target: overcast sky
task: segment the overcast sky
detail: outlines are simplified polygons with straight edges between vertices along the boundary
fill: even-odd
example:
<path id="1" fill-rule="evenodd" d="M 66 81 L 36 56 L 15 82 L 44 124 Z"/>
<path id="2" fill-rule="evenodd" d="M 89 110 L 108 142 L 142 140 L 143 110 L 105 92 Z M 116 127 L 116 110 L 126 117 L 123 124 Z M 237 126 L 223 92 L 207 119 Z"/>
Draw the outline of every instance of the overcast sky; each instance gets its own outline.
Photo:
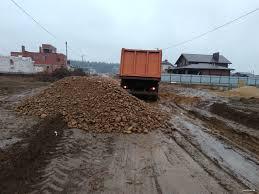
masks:
<path id="1" fill-rule="evenodd" d="M 65 42 L 67 39 L 69 45 L 73 50 L 73 52 L 69 50 L 69 58 L 76 59 L 80 59 L 81 54 L 87 55 L 84 59 L 94 61 L 119 62 L 120 56 L 121 48 L 132 48 L 145 49 L 164 48 L 173 45 L 200 34 L 246 13 L 259 7 L 259 0 L 219 0 L 215 1 L 203 0 L 84 0 L 46 0 L 42 1 L 28 0 L 16 0 L 20 5 L 53 34 L 58 38 L 56 39 L 52 37 L 44 31 L 23 13 L 9 0 L 2 0 L 0 10 L 1 25 L 0 30 L 0 54 L 4 55 L 8 55 L 10 51 L 15 51 L 20 50 L 20 45 L 25 45 L 27 50 L 36 51 L 41 43 L 50 43 L 57 47 L 58 51 L 64 52 Z M 163 51 L 164 57 L 174 64 L 180 53 L 211 54 L 218 51 L 233 63 L 232 67 L 239 71 L 250 72 L 254 70 L 259 75 L 259 10 L 253 14 L 237 22 L 208 35 L 202 38 L 181 46 Z"/>

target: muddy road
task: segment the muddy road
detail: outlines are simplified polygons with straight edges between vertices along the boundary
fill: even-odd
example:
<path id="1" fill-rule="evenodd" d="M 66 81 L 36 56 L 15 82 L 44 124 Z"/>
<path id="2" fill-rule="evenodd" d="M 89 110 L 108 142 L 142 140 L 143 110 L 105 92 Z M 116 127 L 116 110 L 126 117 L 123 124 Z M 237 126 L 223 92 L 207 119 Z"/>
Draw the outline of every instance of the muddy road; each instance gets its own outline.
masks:
<path id="1" fill-rule="evenodd" d="M 59 115 L 41 121 L 36 118 L 17 115 L 12 108 L 22 99 L 43 89 L 45 85 L 41 85 L 30 87 L 23 83 L 24 88 L 13 92 L 1 92 L 0 113 L 0 187 L 1 193 L 135 193 L 257 193 L 259 189 L 258 142 L 259 134 L 257 125 L 251 125 L 252 121 L 247 122 L 236 120 L 234 116 L 221 114 L 214 106 L 219 109 L 223 105 L 230 113 L 237 114 L 232 109 L 243 112 L 245 117 L 250 119 L 249 114 L 259 112 L 253 99 L 245 100 L 231 100 L 218 96 L 206 88 L 193 88 L 169 85 L 161 85 L 161 97 L 158 102 L 149 104 L 159 107 L 170 115 L 170 125 L 166 128 L 156 130 L 147 134 L 95 134 L 76 129 L 69 129 Z"/>
<path id="2" fill-rule="evenodd" d="M 234 98 L 225 98 L 218 96 L 211 90 L 199 88 L 186 88 L 177 86 L 173 87 L 165 84 L 163 93 L 174 93 L 171 95 L 184 95 L 187 99 L 189 96 L 189 100 L 179 101 L 175 97 L 170 99 L 161 99 L 160 106 L 173 115 L 170 122 L 177 132 L 172 135 L 179 145 L 185 146 L 183 139 L 191 144 L 208 158 L 216 164 L 227 173 L 253 191 L 258 191 L 259 187 L 259 153 L 259 136 L 258 125 L 259 105 L 258 100 L 254 99 Z M 186 150 L 191 154 L 193 152 Z"/>

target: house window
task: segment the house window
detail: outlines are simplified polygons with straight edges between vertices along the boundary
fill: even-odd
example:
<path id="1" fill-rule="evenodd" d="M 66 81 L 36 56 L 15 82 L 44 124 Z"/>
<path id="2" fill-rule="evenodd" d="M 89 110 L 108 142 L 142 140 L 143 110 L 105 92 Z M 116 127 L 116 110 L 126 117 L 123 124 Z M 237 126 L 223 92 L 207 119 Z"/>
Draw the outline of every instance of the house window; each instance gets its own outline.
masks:
<path id="1" fill-rule="evenodd" d="M 46 53 L 51 53 L 51 50 L 49 49 L 43 49 L 43 52 Z"/>
<path id="2" fill-rule="evenodd" d="M 62 60 L 59 58 L 57 58 L 57 62 L 60 62 Z"/>

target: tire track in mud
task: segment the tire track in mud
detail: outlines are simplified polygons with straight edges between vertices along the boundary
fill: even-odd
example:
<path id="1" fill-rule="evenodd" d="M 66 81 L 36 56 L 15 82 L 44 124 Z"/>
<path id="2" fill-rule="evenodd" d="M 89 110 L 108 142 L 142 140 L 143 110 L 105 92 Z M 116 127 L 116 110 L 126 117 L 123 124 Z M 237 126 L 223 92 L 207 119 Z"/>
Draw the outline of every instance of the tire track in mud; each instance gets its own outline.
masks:
<path id="1" fill-rule="evenodd" d="M 175 104 L 171 104 L 171 108 L 180 116 L 176 116 L 184 120 L 179 122 L 176 127 L 178 133 L 202 153 L 203 153 L 218 166 L 233 178 L 233 179 L 251 189 L 259 188 L 258 185 L 258 176 L 259 178 L 258 169 L 258 160 L 249 152 L 244 148 L 242 148 L 233 142 L 227 140 L 224 134 L 217 134 L 212 133 L 214 125 L 209 126 L 201 119 L 190 113 L 190 109 Z M 174 119 L 176 124 L 178 119 Z M 177 127 L 181 127 L 178 130 Z M 206 122 L 210 122 L 209 120 Z M 216 145 L 219 144 L 219 146 Z"/>
<path id="2" fill-rule="evenodd" d="M 98 190 L 102 190 L 103 184 L 103 178 L 107 173 L 106 165 L 109 159 L 113 152 L 112 143 L 114 138 L 110 135 L 105 135 L 98 134 L 98 136 L 76 129 L 68 130 L 64 133 L 61 141 L 59 143 L 56 148 L 57 152 L 56 154 L 57 156 L 53 159 L 50 162 L 43 171 L 44 180 L 37 184 L 33 186 L 34 190 L 35 191 L 31 193 L 87 193 Z"/>
<path id="3" fill-rule="evenodd" d="M 152 160 L 151 159 L 152 165 L 149 167 L 151 167 L 152 175 L 154 180 L 156 191 L 157 189 L 157 194 L 163 194 L 161 186 L 159 183 L 158 178 L 159 174 L 158 172 L 156 163 L 155 163 L 153 154 L 152 149 L 150 152 Z"/>
<path id="4" fill-rule="evenodd" d="M 211 176 L 214 177 L 221 186 L 228 191 L 232 193 L 242 193 L 241 191 L 245 189 L 248 189 L 248 187 L 230 173 L 221 168 L 221 167 L 216 160 L 212 160 L 207 156 L 195 145 L 183 134 L 181 132 L 177 131 L 172 135 L 171 136 L 179 146 L 189 154 L 193 159 L 195 161 Z M 237 191 L 239 190 L 240 192 Z"/>
<path id="5" fill-rule="evenodd" d="M 0 156 L 0 187 L 1 193 L 27 193 L 31 191 L 31 186 L 41 179 L 41 171 L 53 156 L 52 152 L 55 150 L 55 146 L 59 141 L 61 137 L 66 126 L 66 124 L 61 117 L 58 115 L 40 122 L 40 123 L 33 126 L 30 136 L 26 138 L 6 149 L 1 151 Z M 59 134 L 55 135 L 55 130 Z"/>
<path id="6" fill-rule="evenodd" d="M 210 129 L 211 129 L 212 132 L 215 132 L 214 135 L 221 137 L 226 140 L 226 141 L 231 143 L 237 147 L 241 150 L 248 153 L 252 156 L 254 156 L 258 161 L 259 159 L 259 140 L 258 138 L 247 133 L 243 132 L 228 125 L 223 121 L 217 118 L 212 116 L 208 117 L 197 111 L 192 110 L 187 112 L 204 122 L 205 126 Z M 251 158 L 251 160 L 257 163 L 259 162 Z"/>
<path id="7" fill-rule="evenodd" d="M 233 174 L 227 171 L 219 165 L 218 161 L 212 159 L 202 151 L 199 144 L 195 143 L 193 143 L 189 136 L 183 133 L 182 132 L 174 122 L 171 123 L 173 129 L 169 130 L 166 130 L 165 133 L 170 137 L 184 150 L 211 176 L 215 178 L 221 186 L 231 193 L 242 193 L 242 190 L 247 189 L 249 188 Z M 179 115 L 188 113 L 188 111 L 183 108 L 179 105 L 172 103 L 166 103 L 167 108 L 168 106 L 174 114 L 179 114 Z M 162 104 L 162 106 L 165 106 L 165 104 Z"/>
<path id="8" fill-rule="evenodd" d="M 113 135 L 107 134 L 93 134 L 77 129 L 67 129 L 67 126 L 60 115 L 44 119 L 27 131 L 29 132 L 24 139 L 4 150 L 0 150 L 0 189 L 1 193 L 85 193 L 91 193 L 92 191 L 101 190 L 103 186 L 103 178 L 107 173 L 107 164 L 113 152 Z"/>

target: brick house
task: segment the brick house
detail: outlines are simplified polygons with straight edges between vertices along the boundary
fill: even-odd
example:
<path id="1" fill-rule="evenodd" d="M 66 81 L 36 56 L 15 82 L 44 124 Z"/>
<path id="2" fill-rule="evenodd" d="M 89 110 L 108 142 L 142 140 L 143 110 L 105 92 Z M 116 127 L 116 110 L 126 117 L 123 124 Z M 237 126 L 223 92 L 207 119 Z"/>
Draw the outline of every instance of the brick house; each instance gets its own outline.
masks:
<path id="1" fill-rule="evenodd" d="M 15 56 L 30 57 L 34 61 L 34 65 L 37 67 L 39 67 L 43 68 L 44 71 L 48 73 L 51 73 L 57 69 L 62 67 L 67 68 L 67 60 L 65 55 L 61 53 L 57 53 L 57 49 L 53 46 L 49 44 L 41 44 L 43 45 L 39 47 L 39 52 L 33 52 L 27 51 L 25 50 L 25 46 L 22 46 L 22 51 L 20 52 L 11 52 L 11 56 Z"/>
<path id="2" fill-rule="evenodd" d="M 176 62 L 176 66 L 177 66 L 173 71 L 178 74 L 184 74 L 203 75 L 207 75 L 226 76 L 230 76 L 230 72 L 235 69 L 228 68 L 230 64 L 233 64 L 231 62 L 222 55 L 219 54 L 219 53 L 215 53 L 212 55 L 190 54 L 181 54 L 181 55 Z"/>

